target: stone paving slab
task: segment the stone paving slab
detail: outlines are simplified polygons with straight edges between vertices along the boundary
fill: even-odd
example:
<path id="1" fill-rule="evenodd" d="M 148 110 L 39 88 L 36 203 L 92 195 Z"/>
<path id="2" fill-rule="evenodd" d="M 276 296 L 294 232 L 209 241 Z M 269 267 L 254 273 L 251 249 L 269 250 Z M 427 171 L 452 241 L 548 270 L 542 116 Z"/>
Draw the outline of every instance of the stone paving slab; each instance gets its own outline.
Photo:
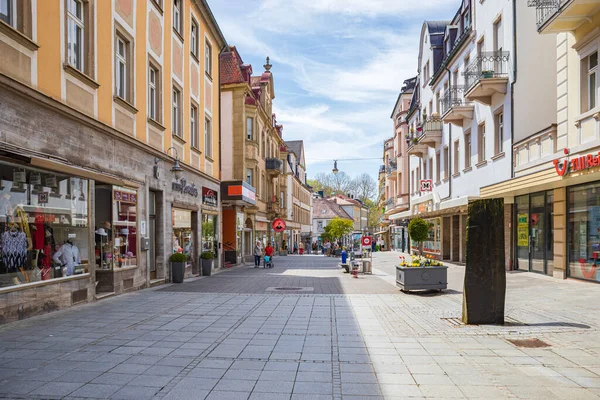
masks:
<path id="1" fill-rule="evenodd" d="M 241 270 L 234 270 L 193 282 L 193 291 L 181 291 L 173 287 L 145 290 L 19 322 L 0 326 L 0 398 L 18 399 L 85 398 L 138 399 L 313 399 L 498 398 L 592 399 L 600 396 L 600 332 L 594 304 L 582 303 L 587 315 L 578 320 L 557 302 L 567 297 L 571 305 L 597 294 L 598 285 L 546 280 L 526 273 L 508 276 L 508 315 L 521 317 L 522 325 L 457 327 L 443 319 L 448 316 L 459 317 L 461 288 L 455 283 L 446 294 L 402 294 L 381 275 L 358 281 L 342 275 L 359 294 L 297 294 L 251 293 L 237 277 Z M 304 257 L 289 257 L 277 267 L 291 274 L 312 275 L 314 279 L 338 273 L 334 259 Z M 542 348 L 518 348 L 506 339 L 538 337 L 550 346 Z M 451 267 L 452 282 L 460 282 L 461 267 Z M 381 257 L 377 269 L 384 271 L 393 254 Z M 381 292 L 369 287 L 373 281 L 387 289 Z M 233 286 L 240 287 L 241 293 L 226 293 Z M 213 286 L 213 292 L 202 292 L 204 285 Z M 269 273 L 252 269 L 241 274 Z M 231 286 L 222 278 L 233 274 Z"/>

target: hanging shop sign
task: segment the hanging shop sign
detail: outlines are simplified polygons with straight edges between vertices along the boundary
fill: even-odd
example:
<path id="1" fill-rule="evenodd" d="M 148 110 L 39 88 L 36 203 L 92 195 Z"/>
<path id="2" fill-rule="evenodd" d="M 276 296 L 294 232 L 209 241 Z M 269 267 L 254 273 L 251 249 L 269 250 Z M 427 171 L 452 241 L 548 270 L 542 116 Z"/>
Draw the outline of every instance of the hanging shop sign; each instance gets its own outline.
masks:
<path id="1" fill-rule="evenodd" d="M 362 246 L 369 247 L 371 246 L 372 242 L 372 238 L 368 236 L 363 236 L 361 241 L 362 245 Z"/>
<path id="2" fill-rule="evenodd" d="M 202 203 L 205 205 L 216 207 L 218 206 L 218 195 L 217 191 L 214 190 L 206 187 L 202 187 Z"/>
<path id="3" fill-rule="evenodd" d="M 38 195 L 38 204 L 47 204 L 49 201 L 49 193 L 47 192 L 39 192 Z"/>
<path id="4" fill-rule="evenodd" d="M 284 231 L 286 228 L 286 223 L 283 219 L 279 218 L 276 218 L 272 223 L 272 228 L 274 231 L 279 233 Z"/>
<path id="5" fill-rule="evenodd" d="M 559 176 L 563 176 L 567 175 L 571 172 L 576 172 L 595 167 L 600 166 L 600 151 L 596 154 L 589 154 L 570 159 L 569 158 L 569 149 L 564 149 L 564 154 L 568 157 L 564 160 L 558 159 L 553 161 L 556 172 Z"/>
<path id="6" fill-rule="evenodd" d="M 431 192 L 433 188 L 433 181 L 430 179 L 426 179 L 424 180 L 420 180 L 420 191 L 423 192 Z"/>
<path id="7" fill-rule="evenodd" d="M 180 180 L 172 183 L 172 190 L 184 194 L 188 194 L 195 197 L 198 197 L 198 188 L 195 187 L 195 184 L 188 185 L 186 180 L 184 179 L 186 178 L 181 178 Z"/>

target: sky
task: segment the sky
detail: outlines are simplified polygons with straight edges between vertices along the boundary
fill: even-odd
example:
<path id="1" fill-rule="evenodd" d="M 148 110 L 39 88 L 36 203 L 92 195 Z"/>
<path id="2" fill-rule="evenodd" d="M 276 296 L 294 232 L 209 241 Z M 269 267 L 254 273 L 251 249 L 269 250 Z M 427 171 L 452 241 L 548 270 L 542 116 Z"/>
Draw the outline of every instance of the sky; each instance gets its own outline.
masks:
<path id="1" fill-rule="evenodd" d="M 417 75 L 417 59 L 421 28 L 424 20 L 450 20 L 460 5 L 460 0 L 295 0 L 207 0 L 228 43 L 236 46 L 244 62 L 252 64 L 254 75 L 263 73 L 266 56 L 270 56 L 276 96 L 273 105 L 279 123 L 284 125 L 283 134 L 285 140 L 304 140 L 306 162 L 309 179 L 321 172 L 331 172 L 334 159 L 338 159 L 338 168 L 353 177 L 366 172 L 376 178 L 382 161 L 383 141 L 393 136 L 393 125 L 390 117 L 404 80 Z"/>

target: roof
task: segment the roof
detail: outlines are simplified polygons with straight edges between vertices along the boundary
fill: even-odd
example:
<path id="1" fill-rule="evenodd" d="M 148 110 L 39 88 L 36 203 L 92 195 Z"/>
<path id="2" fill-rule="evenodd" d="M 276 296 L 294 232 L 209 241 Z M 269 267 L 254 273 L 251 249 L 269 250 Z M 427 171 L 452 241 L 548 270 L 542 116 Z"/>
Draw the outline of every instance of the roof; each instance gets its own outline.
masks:
<path id="1" fill-rule="evenodd" d="M 404 81 L 402 88 L 399 95 L 398 96 L 391 115 L 390 118 L 393 119 L 395 118 L 394 112 L 398 106 L 400 102 L 402 95 L 407 94 L 411 94 L 414 90 L 415 85 L 416 83 L 417 77 L 413 77 Z"/>
<path id="2" fill-rule="evenodd" d="M 252 69 L 251 65 L 244 64 L 240 55 L 235 46 L 231 46 L 220 55 L 220 84 L 230 84 L 248 82 L 249 78 L 252 73 Z"/>
<path id="3" fill-rule="evenodd" d="M 210 22 L 214 28 L 216 32 L 216 39 L 221 41 L 221 47 L 225 47 L 227 45 L 227 41 L 224 36 L 209 5 L 208 4 L 207 0 L 193 0 L 196 4 L 201 10 L 204 8 Z"/>
<path id="4" fill-rule="evenodd" d="M 338 204 L 341 205 L 352 205 L 360 207 L 362 207 L 362 203 L 359 201 L 355 199 L 353 199 L 345 195 L 341 194 L 337 194 L 333 196 L 328 199 L 334 201 Z"/>
<path id="5" fill-rule="evenodd" d="M 319 198 L 315 198 L 313 201 L 313 219 L 332 219 L 337 217 L 345 219 L 352 219 L 344 209 L 339 205 L 335 202 L 328 199 Z"/>
<path id="6" fill-rule="evenodd" d="M 301 140 L 297 140 L 293 141 L 286 141 L 284 142 L 289 151 L 294 153 L 298 159 L 300 159 L 303 145 L 303 141 Z"/>

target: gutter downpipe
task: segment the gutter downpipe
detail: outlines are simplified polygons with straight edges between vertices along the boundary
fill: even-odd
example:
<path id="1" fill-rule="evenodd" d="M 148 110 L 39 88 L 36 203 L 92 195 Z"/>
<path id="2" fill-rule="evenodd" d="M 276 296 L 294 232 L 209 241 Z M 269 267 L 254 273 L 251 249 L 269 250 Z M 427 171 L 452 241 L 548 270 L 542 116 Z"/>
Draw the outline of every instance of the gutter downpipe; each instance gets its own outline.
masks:
<path id="1" fill-rule="evenodd" d="M 225 42 L 219 53 L 218 62 L 219 84 L 218 107 L 219 129 L 219 147 L 218 151 L 219 157 L 219 191 L 221 190 L 222 174 L 222 124 L 221 85 L 220 76 L 221 56 L 228 48 L 228 44 L 225 40 Z M 221 220 L 220 225 L 221 230 L 217 228 L 221 239 L 221 241 L 223 237 L 222 226 L 223 215 L 222 204 L 220 204 L 220 212 L 219 216 Z M 219 260 L 222 263 L 221 268 L 224 264 L 224 247 L 223 249 L 220 241 L 218 250 L 221 252 Z"/>
<path id="2" fill-rule="evenodd" d="M 513 0 L 513 5 L 512 9 L 513 15 L 513 81 L 511 84 L 511 138 L 510 150 L 511 170 L 511 178 L 515 178 L 514 163 L 514 153 L 513 149 L 514 139 L 515 122 L 514 109 L 515 111 L 514 102 L 514 91 L 517 80 L 517 30 L 517 23 L 516 0 Z M 516 241 L 516 233 L 514 229 L 510 232 L 511 244 L 510 242 L 509 252 L 510 256 L 508 266 L 508 270 L 515 270 L 514 261 L 517 255 L 514 245 Z M 511 224 L 516 224 L 516 219 L 515 210 L 513 205 L 511 220 Z"/>
<path id="3" fill-rule="evenodd" d="M 452 199 L 452 175 L 450 170 L 452 163 L 452 147 L 451 149 L 452 143 L 452 123 L 448 124 L 449 128 L 449 141 L 448 148 L 449 146 L 448 157 L 448 169 L 449 189 L 448 196 L 440 199 L 440 203 L 445 200 Z M 451 72 L 446 65 L 444 68 L 448 73 L 448 80 L 449 78 L 448 85 L 449 91 L 451 91 L 452 85 L 452 79 Z"/>

